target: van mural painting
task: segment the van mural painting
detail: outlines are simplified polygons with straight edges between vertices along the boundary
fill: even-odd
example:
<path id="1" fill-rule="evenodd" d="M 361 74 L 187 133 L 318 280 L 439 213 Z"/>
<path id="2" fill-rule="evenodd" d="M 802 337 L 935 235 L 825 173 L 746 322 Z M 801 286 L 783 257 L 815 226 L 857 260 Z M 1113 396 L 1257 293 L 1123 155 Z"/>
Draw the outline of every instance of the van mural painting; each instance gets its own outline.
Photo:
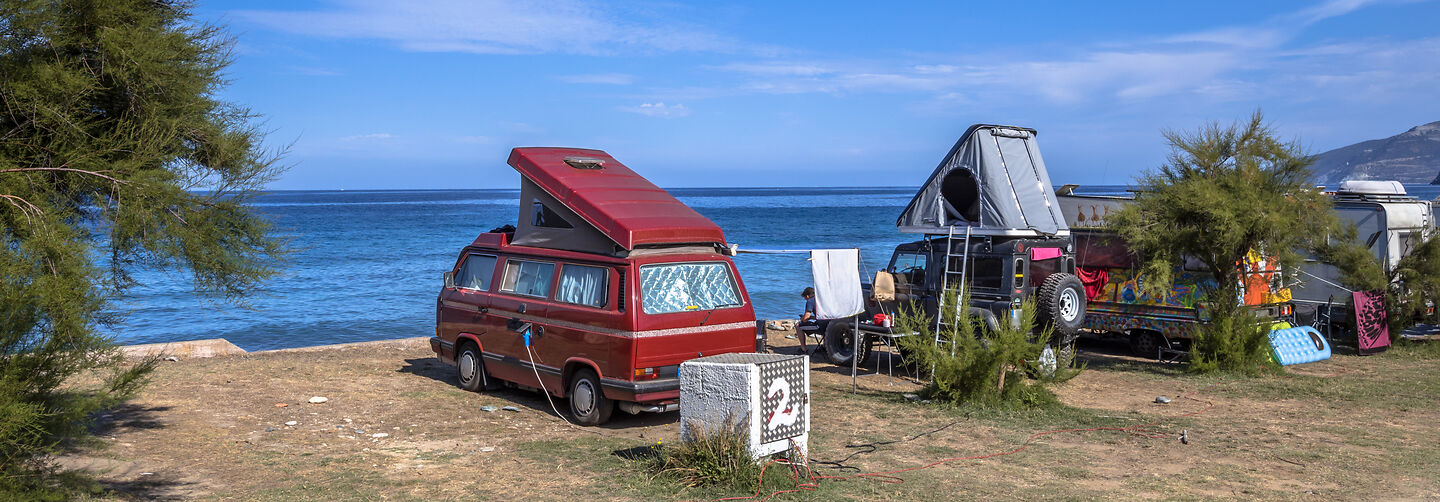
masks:
<path id="1" fill-rule="evenodd" d="M 1109 271 L 1109 280 L 1095 298 L 1115 298 L 1128 304 L 1196 308 L 1202 300 L 1204 292 L 1216 283 L 1214 279 L 1203 273 L 1183 270 L 1175 271 L 1172 288 L 1160 296 L 1144 293 L 1145 278 L 1137 270 L 1116 268 Z M 1244 278 L 1244 304 L 1252 305 L 1290 302 L 1290 292 L 1288 288 L 1275 287 L 1276 272 L 1262 256 L 1252 251 L 1243 264 Z"/>
<path id="2" fill-rule="evenodd" d="M 1358 291 L 1352 293 L 1356 317 L 1357 337 L 1357 349 L 1360 354 L 1367 355 L 1382 352 L 1388 348 L 1390 344 L 1388 329 L 1388 321 L 1385 309 L 1385 296 L 1383 291 L 1372 291 L 1364 292 Z"/>
<path id="3" fill-rule="evenodd" d="M 1145 292 L 1145 278 L 1135 270 L 1125 269 L 1113 269 L 1109 275 L 1110 281 L 1106 284 L 1097 298 L 1117 298 L 1124 303 L 1142 305 L 1193 308 L 1201 301 L 1205 286 L 1215 282 L 1208 277 L 1194 272 L 1180 271 L 1175 274 L 1173 286 L 1162 295 L 1153 295 Z"/>

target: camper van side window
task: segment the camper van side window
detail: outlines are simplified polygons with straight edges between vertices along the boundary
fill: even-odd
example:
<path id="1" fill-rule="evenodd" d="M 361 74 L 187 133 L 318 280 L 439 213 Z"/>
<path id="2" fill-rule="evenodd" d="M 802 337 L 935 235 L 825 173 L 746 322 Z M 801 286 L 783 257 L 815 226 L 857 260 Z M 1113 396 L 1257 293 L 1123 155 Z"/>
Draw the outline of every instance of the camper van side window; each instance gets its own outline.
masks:
<path id="1" fill-rule="evenodd" d="M 564 219 L 557 213 L 539 201 L 533 201 L 532 210 L 532 225 L 538 227 L 560 228 L 567 229 L 574 228 L 571 224 Z"/>
<path id="2" fill-rule="evenodd" d="M 549 290 L 554 272 L 555 264 L 540 262 L 515 260 L 507 260 L 504 276 L 501 287 L 502 291 L 523 295 L 544 298 L 549 296 Z"/>
<path id="3" fill-rule="evenodd" d="M 496 257 L 491 255 L 472 255 L 467 256 L 455 279 L 455 285 L 459 288 L 483 291 L 488 291 L 495 267 Z"/>
<path id="4" fill-rule="evenodd" d="M 556 300 L 562 302 L 601 308 L 606 305 L 608 289 L 608 268 L 568 264 L 563 264 Z"/>
<path id="5" fill-rule="evenodd" d="M 696 262 L 641 266 L 639 273 L 643 310 L 647 314 L 661 314 L 687 311 L 704 310 L 743 306 L 742 301 L 729 267 L 720 262 Z"/>

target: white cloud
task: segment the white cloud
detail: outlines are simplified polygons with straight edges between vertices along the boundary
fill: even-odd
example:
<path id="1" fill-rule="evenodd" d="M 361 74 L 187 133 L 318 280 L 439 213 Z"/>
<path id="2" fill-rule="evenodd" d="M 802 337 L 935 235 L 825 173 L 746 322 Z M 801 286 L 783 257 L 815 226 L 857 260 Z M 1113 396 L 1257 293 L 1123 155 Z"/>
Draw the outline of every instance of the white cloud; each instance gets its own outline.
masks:
<path id="1" fill-rule="evenodd" d="M 1308 25 L 1323 20 L 1343 15 L 1373 4 L 1382 3 L 1381 0 L 1328 0 L 1315 6 L 1301 10 L 1289 15 L 1280 17 L 1282 21 L 1296 21 Z"/>
<path id="2" fill-rule="evenodd" d="M 515 0 L 340 0 L 312 10 L 241 10 L 230 13 L 234 18 L 301 35 L 341 39 L 374 39 L 390 41 L 405 50 L 424 52 L 454 52 L 492 54 L 570 53 L 583 54 L 607 53 L 624 48 L 668 52 L 699 51 L 729 51 L 736 48 L 733 41 L 697 28 L 660 20 L 647 22 L 636 16 L 617 16 L 594 5 L 566 0 L 531 2 Z"/>
<path id="3" fill-rule="evenodd" d="M 1293 38 L 1304 29 L 1318 22 L 1347 14 L 1373 4 L 1381 3 L 1381 0 L 1329 0 L 1315 6 L 1279 15 L 1255 24 L 1222 27 L 1214 29 L 1176 35 L 1162 39 L 1163 42 L 1176 43 L 1204 43 L 1251 49 L 1279 47 Z"/>
<path id="4" fill-rule="evenodd" d="M 378 133 L 373 133 L 348 136 L 340 138 L 340 141 L 345 142 L 378 142 L 392 139 L 393 136 L 389 133 L 385 132 L 380 132 Z"/>
<path id="5" fill-rule="evenodd" d="M 936 65 L 914 65 L 912 69 L 918 73 L 927 74 L 946 74 L 953 73 L 959 70 L 957 66 L 942 64 Z"/>
<path id="6" fill-rule="evenodd" d="M 767 76 L 815 76 L 833 73 L 833 70 L 822 65 L 810 63 L 763 62 L 755 63 L 735 63 L 718 66 L 712 69 L 729 72 Z"/>
<path id="7" fill-rule="evenodd" d="M 1255 23 L 1217 27 L 1158 38 L 1107 40 L 1058 51 L 1052 48 L 1027 58 L 1013 46 L 993 52 L 970 52 L 948 56 L 926 55 L 927 61 L 886 60 L 741 61 L 709 68 L 734 73 L 743 81 L 731 87 L 744 92 L 777 94 L 928 93 L 930 103 L 978 102 L 996 103 L 1037 98 L 1053 104 L 1080 106 L 1181 98 L 1205 102 L 1257 101 L 1267 96 L 1300 99 L 1296 80 L 1312 82 L 1306 86 L 1317 90 L 1318 82 L 1352 84 L 1352 91 L 1365 91 L 1346 77 L 1365 73 L 1372 78 L 1383 68 L 1393 74 L 1386 82 L 1371 82 L 1371 86 L 1399 86 L 1408 65 L 1416 69 L 1409 81 L 1427 75 L 1428 60 L 1414 55 L 1428 53 L 1418 41 L 1409 58 L 1386 56 L 1400 50 L 1394 41 L 1381 44 L 1352 40 L 1297 46 L 1294 42 L 1308 26 L 1375 4 L 1377 0 L 1331 0 L 1311 7 L 1278 15 Z M 1323 94 L 1337 99 L 1353 99 L 1344 93 L 1331 90 Z"/>
<path id="8" fill-rule="evenodd" d="M 497 142 L 496 138 L 485 136 L 480 136 L 463 136 L 456 138 L 456 142 L 464 144 L 492 144 Z"/>
<path id="9" fill-rule="evenodd" d="M 1130 99 L 1154 97 L 1188 91 L 1211 80 L 1234 64 L 1231 55 L 1220 52 L 1179 53 L 1139 52 L 1102 52 L 1088 55 L 1081 59 L 1065 61 L 1040 61 L 1003 65 L 988 73 L 990 82 L 1027 90 L 1058 103 L 1077 103 L 1105 97 L 1114 97 Z"/>
<path id="10" fill-rule="evenodd" d="M 323 68 L 313 67 L 295 66 L 290 68 L 296 74 L 308 76 L 339 76 L 343 75 L 341 72 L 334 70 Z"/>
<path id="11" fill-rule="evenodd" d="M 560 80 L 568 83 L 585 84 L 628 85 L 635 81 L 635 76 L 621 73 L 602 73 L 600 74 L 589 74 L 567 75 L 556 77 Z"/>
<path id="12" fill-rule="evenodd" d="M 624 107 L 620 107 L 621 111 L 631 112 L 653 117 L 670 118 L 683 117 L 689 115 L 690 111 L 682 104 L 668 105 L 663 102 L 656 102 L 654 103 L 643 103 L 636 106 Z"/>

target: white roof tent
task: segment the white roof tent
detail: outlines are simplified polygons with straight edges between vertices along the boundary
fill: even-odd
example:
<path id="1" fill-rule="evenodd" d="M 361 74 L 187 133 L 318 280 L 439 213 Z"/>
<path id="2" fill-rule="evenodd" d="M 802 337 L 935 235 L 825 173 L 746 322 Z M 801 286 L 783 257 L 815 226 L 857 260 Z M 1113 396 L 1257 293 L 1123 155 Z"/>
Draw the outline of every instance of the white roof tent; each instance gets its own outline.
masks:
<path id="1" fill-rule="evenodd" d="M 1036 130 L 1020 127 L 978 124 L 970 127 L 949 152 L 897 220 L 899 232 L 934 235 L 947 234 L 952 227 L 958 232 L 970 226 L 971 235 L 1014 237 L 1067 237 L 1070 233 L 1060 209 L 1035 139 Z"/>

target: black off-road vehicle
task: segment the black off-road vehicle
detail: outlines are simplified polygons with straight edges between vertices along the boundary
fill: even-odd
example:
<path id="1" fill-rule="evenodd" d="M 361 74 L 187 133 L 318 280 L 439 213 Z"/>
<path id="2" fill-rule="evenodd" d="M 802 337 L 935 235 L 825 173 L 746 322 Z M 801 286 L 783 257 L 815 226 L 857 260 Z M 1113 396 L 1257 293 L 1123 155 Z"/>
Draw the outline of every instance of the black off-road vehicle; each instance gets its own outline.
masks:
<path id="1" fill-rule="evenodd" d="M 1075 274 L 1075 261 L 1070 235 L 1035 142 L 1035 130 L 1008 126 L 974 125 L 961 137 L 896 222 L 900 232 L 926 235 L 923 240 L 897 246 L 886 270 L 878 273 L 873 284 L 864 285 L 868 310 L 860 319 L 861 344 L 853 343 L 855 328 L 849 320 L 835 320 L 824 325 L 824 345 L 832 363 L 850 365 L 858 347 L 860 362 L 867 361 L 875 336 L 891 330 L 867 322 L 877 314 L 894 314 L 898 305 L 914 301 L 933 319 L 943 307 L 945 289 L 964 287 L 970 296 L 969 313 L 993 328 L 1005 322 L 1018 323 L 1021 305 L 1026 298 L 1036 298 L 1041 323 L 1054 327 L 1053 343 L 1061 360 L 1070 360 L 1075 339 L 1083 324 L 1086 307 L 1085 288 Z"/>

